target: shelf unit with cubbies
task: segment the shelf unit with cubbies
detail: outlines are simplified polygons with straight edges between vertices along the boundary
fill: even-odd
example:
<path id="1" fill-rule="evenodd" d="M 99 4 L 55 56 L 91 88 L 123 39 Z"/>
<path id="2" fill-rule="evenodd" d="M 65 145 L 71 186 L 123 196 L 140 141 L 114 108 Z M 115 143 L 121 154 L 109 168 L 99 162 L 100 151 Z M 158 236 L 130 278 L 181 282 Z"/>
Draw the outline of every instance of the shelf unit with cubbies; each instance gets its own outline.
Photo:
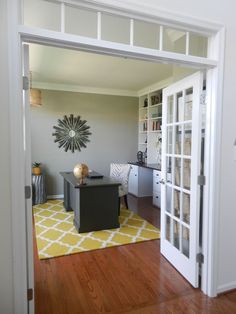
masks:
<path id="1" fill-rule="evenodd" d="M 146 94 L 141 96 L 139 99 L 139 150 L 145 153 L 147 163 L 157 163 L 160 161 L 158 155 L 157 149 L 158 147 L 158 143 L 161 137 L 162 115 L 162 90 L 158 90 Z"/>

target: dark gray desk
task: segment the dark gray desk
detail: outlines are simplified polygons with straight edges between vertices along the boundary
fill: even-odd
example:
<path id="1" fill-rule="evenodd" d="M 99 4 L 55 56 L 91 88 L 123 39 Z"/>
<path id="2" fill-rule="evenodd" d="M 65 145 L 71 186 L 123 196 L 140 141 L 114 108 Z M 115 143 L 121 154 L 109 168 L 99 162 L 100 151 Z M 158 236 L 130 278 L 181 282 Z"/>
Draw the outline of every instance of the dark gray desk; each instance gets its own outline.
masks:
<path id="1" fill-rule="evenodd" d="M 92 179 L 86 178 L 84 181 L 86 185 L 79 185 L 79 180 L 76 179 L 72 172 L 61 172 L 61 174 L 64 179 L 64 205 L 67 211 L 74 210 L 74 224 L 79 233 L 106 229 L 119 228 L 119 203 L 118 186 L 121 184 L 107 177 L 105 177 L 98 179 Z"/>

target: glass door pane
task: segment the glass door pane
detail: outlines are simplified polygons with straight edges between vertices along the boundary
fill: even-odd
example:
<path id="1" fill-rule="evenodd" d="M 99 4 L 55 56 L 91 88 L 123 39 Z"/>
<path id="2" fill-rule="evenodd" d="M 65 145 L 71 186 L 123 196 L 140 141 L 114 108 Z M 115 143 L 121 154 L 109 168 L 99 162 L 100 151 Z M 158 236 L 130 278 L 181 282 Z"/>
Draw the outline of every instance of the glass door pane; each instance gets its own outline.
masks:
<path id="1" fill-rule="evenodd" d="M 195 253 L 199 248 L 199 239 L 197 229 L 199 225 L 198 205 L 199 189 L 196 178 L 200 170 L 200 152 L 201 146 L 200 133 L 198 130 L 200 115 L 200 87 L 199 83 L 202 79 L 202 75 L 198 73 L 185 79 L 166 88 L 163 92 L 163 118 L 162 125 L 164 137 L 163 140 L 163 151 L 162 160 L 164 161 L 162 165 L 163 184 L 161 188 L 162 198 L 161 214 L 162 220 L 161 252 L 194 286 L 198 286 L 198 270 Z M 193 214 L 194 220 L 190 219 Z"/>

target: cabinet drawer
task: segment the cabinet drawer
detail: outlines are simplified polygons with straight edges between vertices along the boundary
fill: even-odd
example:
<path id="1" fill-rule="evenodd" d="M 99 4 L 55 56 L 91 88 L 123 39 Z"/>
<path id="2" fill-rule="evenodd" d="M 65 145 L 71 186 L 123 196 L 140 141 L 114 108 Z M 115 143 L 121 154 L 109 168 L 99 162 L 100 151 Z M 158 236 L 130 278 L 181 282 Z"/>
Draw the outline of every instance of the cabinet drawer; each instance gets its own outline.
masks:
<path id="1" fill-rule="evenodd" d="M 157 170 L 153 170 L 153 179 L 156 178 L 158 178 L 160 181 L 161 175 L 161 171 Z"/>
<path id="2" fill-rule="evenodd" d="M 153 191 L 160 191 L 161 189 L 160 179 L 158 178 L 154 178 L 153 176 Z"/>
<path id="3" fill-rule="evenodd" d="M 128 187 L 128 193 L 130 193 L 136 196 L 138 196 L 138 167 L 132 165 L 131 168 L 129 176 Z"/>
<path id="4" fill-rule="evenodd" d="M 157 192 L 154 191 L 153 194 L 153 205 L 154 205 L 160 208 L 161 204 L 161 194 Z"/>
<path id="5" fill-rule="evenodd" d="M 154 170 L 153 173 L 153 191 L 160 191 L 161 188 L 160 185 L 161 172 L 156 170 Z"/>
<path id="6" fill-rule="evenodd" d="M 138 176 L 138 166 L 132 165 L 131 164 L 130 171 L 130 175 L 134 176 Z"/>

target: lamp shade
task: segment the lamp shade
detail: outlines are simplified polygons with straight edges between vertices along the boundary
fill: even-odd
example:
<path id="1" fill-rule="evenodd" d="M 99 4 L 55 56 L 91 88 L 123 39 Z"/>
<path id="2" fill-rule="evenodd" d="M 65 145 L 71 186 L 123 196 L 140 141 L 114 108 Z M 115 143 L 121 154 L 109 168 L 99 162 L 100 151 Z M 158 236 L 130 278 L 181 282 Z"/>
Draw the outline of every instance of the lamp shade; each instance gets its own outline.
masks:
<path id="1" fill-rule="evenodd" d="M 42 101 L 41 92 L 39 89 L 31 88 L 30 91 L 30 104 L 31 106 L 35 106 L 37 107 L 42 105 Z"/>

